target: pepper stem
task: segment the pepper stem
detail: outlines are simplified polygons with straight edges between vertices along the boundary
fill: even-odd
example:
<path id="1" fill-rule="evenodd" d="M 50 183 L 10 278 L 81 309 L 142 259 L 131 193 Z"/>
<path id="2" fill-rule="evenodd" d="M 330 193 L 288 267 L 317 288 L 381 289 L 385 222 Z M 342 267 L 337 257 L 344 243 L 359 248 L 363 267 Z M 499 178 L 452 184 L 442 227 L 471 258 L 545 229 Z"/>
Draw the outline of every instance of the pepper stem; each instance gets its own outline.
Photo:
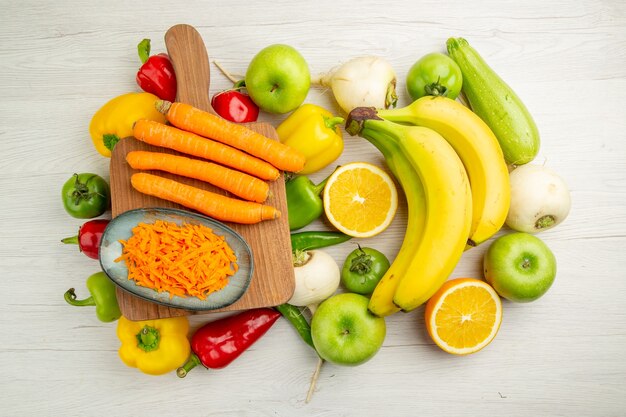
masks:
<path id="1" fill-rule="evenodd" d="M 316 195 L 319 195 L 323 190 L 327 182 L 330 177 L 330 175 L 314 187 L 314 191 Z"/>
<path id="2" fill-rule="evenodd" d="M 142 64 L 146 63 L 149 58 L 151 48 L 150 39 L 144 39 L 137 45 L 138 53 L 139 57 L 142 63 Z"/>
<path id="3" fill-rule="evenodd" d="M 137 345 L 138 348 L 146 352 L 150 352 L 158 349 L 160 340 L 160 335 L 159 330 L 151 326 L 145 325 L 136 336 L 138 342 Z"/>
<path id="4" fill-rule="evenodd" d="M 65 292 L 64 297 L 65 301 L 69 304 L 75 306 L 95 306 L 96 304 L 92 296 L 82 300 L 77 300 L 77 296 L 76 296 L 74 288 L 71 288 Z"/>
<path id="5" fill-rule="evenodd" d="M 67 244 L 78 244 L 78 235 L 76 235 L 74 236 L 65 238 L 61 240 L 62 243 Z"/>
<path id="6" fill-rule="evenodd" d="M 238 90 L 245 89 L 246 87 L 245 80 L 243 79 L 240 80 L 234 83 L 233 88 L 233 90 Z"/>
<path id="7" fill-rule="evenodd" d="M 344 123 L 345 119 L 342 117 L 337 116 L 335 117 L 331 117 L 323 116 L 325 126 L 331 130 L 335 130 L 336 126 L 340 124 Z"/>
<path id="8" fill-rule="evenodd" d="M 103 143 L 105 147 L 111 151 L 121 139 L 118 135 L 114 134 L 104 134 L 103 137 Z"/>
<path id="9" fill-rule="evenodd" d="M 184 365 L 183 365 L 177 369 L 176 373 L 179 378 L 184 378 L 190 370 L 197 366 L 197 365 L 201 364 L 200 360 L 197 355 L 192 353 L 190 357 Z"/>

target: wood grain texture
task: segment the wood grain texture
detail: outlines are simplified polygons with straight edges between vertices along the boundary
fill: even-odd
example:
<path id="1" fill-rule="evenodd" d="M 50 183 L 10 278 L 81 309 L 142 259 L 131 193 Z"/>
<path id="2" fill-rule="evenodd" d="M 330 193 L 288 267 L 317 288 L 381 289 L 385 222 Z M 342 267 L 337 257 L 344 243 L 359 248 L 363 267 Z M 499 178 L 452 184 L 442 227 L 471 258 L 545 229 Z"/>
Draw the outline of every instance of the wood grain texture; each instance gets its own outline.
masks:
<path id="1" fill-rule="evenodd" d="M 177 100 L 190 104 L 200 109 L 214 113 L 210 103 L 209 95 L 210 79 L 210 73 L 208 53 L 201 36 L 193 26 L 184 24 L 178 24 L 168 29 L 165 35 L 165 43 L 177 77 Z"/>
<path id="2" fill-rule="evenodd" d="M 280 218 L 251 225 L 227 224 L 241 235 L 249 245 L 253 254 L 254 268 L 250 285 L 242 297 L 234 303 L 219 310 L 205 311 L 190 311 L 169 307 L 144 300 L 120 288 L 116 289 L 121 312 L 131 320 L 143 320 L 228 311 L 234 311 L 262 307 L 271 307 L 287 302 L 293 293 L 295 284 L 292 263 L 284 180 L 282 173 L 278 179 L 270 183 L 270 196 L 265 203 L 275 207 L 284 215 Z M 165 42 L 177 75 L 177 100 L 207 111 L 212 110 L 208 96 L 210 73 L 207 52 L 200 34 L 192 26 L 180 24 L 168 29 L 165 36 Z M 130 185 L 130 176 L 139 171 L 131 168 L 126 161 L 126 155 L 132 151 L 141 150 L 182 155 L 181 153 L 149 145 L 130 137 L 122 140 L 112 153 L 110 167 L 110 179 L 113 217 L 131 209 L 150 207 L 186 208 L 180 205 L 138 192 Z M 229 193 L 208 183 L 154 170 L 152 173 L 201 189 L 225 195 Z M 273 126 L 266 123 L 248 123 L 248 127 L 274 140 L 279 140 Z"/>
<path id="3" fill-rule="evenodd" d="M 337 2 L 246 1 L 173 3 L 160 0 L 129 2 L 114 0 L 101 4 L 85 0 L 45 2 L 3 2 L 0 17 L 0 137 L 3 147 L 0 157 L 0 267 L 4 295 L 0 308 L 1 416 L 200 416 L 205 417 L 290 416 L 507 416 L 622 417 L 626 408 L 626 278 L 626 23 L 626 4 L 621 0 L 487 1 L 381 1 Z M 571 188 L 573 207 L 569 218 L 557 228 L 539 235 L 556 254 L 559 275 L 549 293 L 535 303 L 522 305 L 505 302 L 502 327 L 493 343 L 476 355 L 455 358 L 437 349 L 424 330 L 423 309 L 387 318 L 387 337 L 380 352 L 367 364 L 349 368 L 324 364 L 311 404 L 303 402 L 317 358 L 284 320 L 279 320 L 267 334 L 227 368 L 219 370 L 196 369 L 181 381 L 172 374 L 153 378 L 126 367 L 119 359 L 115 325 L 98 322 L 91 309 L 66 306 L 61 295 L 71 286 L 86 296 L 85 280 L 99 266 L 59 240 L 74 233 L 83 221 L 67 216 L 60 204 L 59 187 L 75 172 L 96 172 L 108 178 L 110 161 L 96 153 L 86 131 L 92 114 L 111 97 L 137 89 L 134 77 L 139 64 L 135 46 L 142 38 L 151 37 L 154 53 L 165 52 L 164 31 L 180 22 L 196 26 L 210 55 L 233 73 L 245 73 L 249 60 L 262 48 L 276 42 L 298 47 L 314 73 L 326 71 L 346 59 L 365 54 L 381 55 L 390 61 L 398 74 L 399 106 L 408 103 L 403 80 L 409 68 L 422 54 L 443 50 L 447 36 L 465 36 L 525 102 L 539 126 L 543 144 L 536 163 L 544 163 L 563 176 Z M 399 248 L 406 223 L 406 208 L 403 201 L 391 227 L 376 237 L 358 241 L 393 257 Z M 363 160 L 383 166 L 383 159 L 367 141 L 344 135 L 345 149 L 337 164 Z M 465 253 L 453 276 L 480 276 L 484 245 Z M 313 88 L 306 100 L 340 113 L 329 91 Z M 355 246 L 352 241 L 327 250 L 339 264 Z M 209 94 L 231 87 L 231 83 L 213 70 Z M 209 321 L 230 313 L 189 316 L 192 331 Z M 261 114 L 261 121 L 275 126 L 286 116 Z M 304 230 L 331 229 L 322 219 Z M 315 182 L 329 174 L 331 167 L 312 176 Z"/>
<path id="4" fill-rule="evenodd" d="M 281 218 L 252 225 L 225 223 L 241 234 L 251 247 L 255 266 L 250 286 L 243 296 L 235 303 L 222 309 L 204 312 L 182 310 L 161 305 L 143 300 L 118 287 L 118 299 L 123 315 L 132 320 L 144 320 L 194 314 L 204 314 L 212 312 L 234 311 L 252 308 L 274 306 L 285 302 L 293 295 L 294 283 L 294 275 L 291 263 L 289 229 L 286 214 Z M 112 216 L 114 217 L 130 209 L 146 207 L 163 207 L 185 209 L 183 206 L 151 196 L 144 195 L 133 189 L 130 183 L 130 176 L 138 171 L 131 168 L 125 161 L 125 157 L 129 152 L 138 150 L 168 153 L 182 155 L 181 153 L 145 144 L 131 137 L 123 139 L 114 150 L 111 160 L 110 173 L 110 182 L 112 198 Z M 270 184 L 270 196 L 265 204 L 274 206 L 282 213 L 287 213 L 284 180 L 282 173 L 280 178 Z M 229 193 L 202 181 L 158 171 L 145 171 L 192 186 L 224 195 Z M 272 127 L 264 123 L 258 123 L 249 127 L 271 138 L 276 138 L 276 132 Z"/>

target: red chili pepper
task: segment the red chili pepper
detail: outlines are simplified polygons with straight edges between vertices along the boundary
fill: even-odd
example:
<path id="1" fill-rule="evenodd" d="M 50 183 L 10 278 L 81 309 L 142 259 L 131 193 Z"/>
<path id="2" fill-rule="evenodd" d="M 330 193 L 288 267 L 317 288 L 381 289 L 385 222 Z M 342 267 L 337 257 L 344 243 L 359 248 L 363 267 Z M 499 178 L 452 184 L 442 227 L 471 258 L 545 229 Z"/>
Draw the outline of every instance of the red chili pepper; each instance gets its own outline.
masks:
<path id="1" fill-rule="evenodd" d="M 67 244 L 78 244 L 80 251 L 84 253 L 87 256 L 94 259 L 98 259 L 100 241 L 106 227 L 109 223 L 109 220 L 99 219 L 95 220 L 92 220 L 85 223 L 79 228 L 78 235 L 62 239 L 61 242 Z"/>
<path id="2" fill-rule="evenodd" d="M 245 85 L 242 80 L 235 84 L 232 90 L 227 90 L 216 93 L 211 100 L 211 104 L 216 113 L 225 119 L 233 122 L 240 123 L 253 122 L 257 120 L 259 115 L 259 108 L 248 95 L 240 91 Z"/>
<path id="3" fill-rule="evenodd" d="M 143 39 L 138 45 L 138 53 L 143 64 L 138 71 L 136 77 L 137 84 L 146 92 L 151 93 L 163 100 L 174 102 L 176 98 L 177 86 L 175 72 L 168 55 L 163 53 L 156 55 L 150 56 L 150 39 Z"/>
<path id="4" fill-rule="evenodd" d="M 259 308 L 241 312 L 241 313 L 211 322 L 198 329 L 191 340 L 191 348 L 193 353 L 186 363 L 177 370 L 177 375 L 182 378 L 186 376 L 189 371 L 199 364 L 209 369 L 219 369 L 227 366 L 268 331 L 281 315 L 275 310 L 268 308 Z"/>

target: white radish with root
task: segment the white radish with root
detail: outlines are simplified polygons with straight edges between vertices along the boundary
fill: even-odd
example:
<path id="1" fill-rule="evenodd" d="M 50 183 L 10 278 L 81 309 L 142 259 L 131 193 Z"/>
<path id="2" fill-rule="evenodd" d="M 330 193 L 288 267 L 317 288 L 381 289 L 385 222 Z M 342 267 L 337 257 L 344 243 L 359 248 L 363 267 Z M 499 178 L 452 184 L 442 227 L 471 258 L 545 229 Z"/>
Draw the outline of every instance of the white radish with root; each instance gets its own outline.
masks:
<path id="1" fill-rule="evenodd" d="M 295 275 L 295 288 L 294 293 L 288 303 L 295 306 L 304 307 L 309 307 L 316 306 L 323 301 L 333 295 L 338 288 L 340 281 L 340 272 L 339 267 L 333 258 L 326 252 L 319 250 L 311 250 L 309 251 L 296 251 L 293 256 L 293 263 Z"/>
<path id="2" fill-rule="evenodd" d="M 334 294 L 338 288 L 340 283 L 340 271 L 339 267 L 333 258 L 326 252 L 319 250 L 312 250 L 310 251 L 295 251 L 293 255 L 293 263 L 295 275 L 295 288 L 294 293 L 288 304 L 300 307 L 307 307 L 313 315 L 317 307 L 320 303 Z M 312 378 L 309 390 L 307 394 L 306 401 L 308 403 L 312 396 L 324 360 L 318 357 L 318 362 Z"/>
<path id="3" fill-rule="evenodd" d="M 527 164 L 518 167 L 510 173 L 511 199 L 510 207 L 506 221 L 507 226 L 517 231 L 531 233 L 537 233 L 554 227 L 561 223 L 568 215 L 571 207 L 571 199 L 569 190 L 563 179 L 553 171 L 543 166 Z"/>
<path id="4" fill-rule="evenodd" d="M 391 65 L 384 59 L 374 56 L 365 56 L 351 59 L 338 67 L 311 80 L 311 84 L 316 84 L 325 87 L 330 87 L 339 106 L 347 113 L 357 107 L 374 107 L 378 109 L 385 109 L 395 105 L 397 101 L 396 86 L 396 75 Z"/>

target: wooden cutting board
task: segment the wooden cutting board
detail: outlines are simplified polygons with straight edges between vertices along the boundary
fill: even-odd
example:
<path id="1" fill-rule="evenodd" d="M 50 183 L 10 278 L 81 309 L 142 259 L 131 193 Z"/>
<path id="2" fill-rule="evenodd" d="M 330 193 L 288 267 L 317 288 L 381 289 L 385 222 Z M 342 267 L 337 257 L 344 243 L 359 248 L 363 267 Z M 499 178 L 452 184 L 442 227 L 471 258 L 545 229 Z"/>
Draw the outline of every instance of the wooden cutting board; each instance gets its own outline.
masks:
<path id="1" fill-rule="evenodd" d="M 294 274 L 292 266 L 291 249 L 283 174 L 279 179 L 270 183 L 271 196 L 266 203 L 279 209 L 283 215 L 278 219 L 266 221 L 254 225 L 226 224 L 242 235 L 252 249 L 254 261 L 254 271 L 249 288 L 237 302 L 225 308 L 213 311 L 231 311 L 279 305 L 287 301 L 294 292 Z M 190 25 L 176 25 L 169 29 L 165 36 L 166 47 L 177 76 L 177 101 L 185 102 L 207 111 L 214 112 L 210 105 L 209 94 L 210 75 L 208 55 L 200 34 Z M 130 183 L 130 177 L 135 171 L 125 161 L 126 153 L 136 150 L 148 150 L 180 154 L 174 151 L 149 145 L 130 137 L 120 141 L 112 153 L 110 168 L 110 181 L 112 200 L 112 217 L 131 209 L 150 207 L 162 207 L 185 208 L 177 204 L 142 194 L 133 189 Z M 172 308 L 147 301 L 118 288 L 117 294 L 122 314 L 130 320 L 144 320 L 205 313 Z M 154 170 L 154 174 L 173 179 L 200 188 L 223 194 L 229 193 L 206 183 Z M 271 138 L 278 140 L 275 129 L 267 123 L 249 123 L 248 127 Z"/>

